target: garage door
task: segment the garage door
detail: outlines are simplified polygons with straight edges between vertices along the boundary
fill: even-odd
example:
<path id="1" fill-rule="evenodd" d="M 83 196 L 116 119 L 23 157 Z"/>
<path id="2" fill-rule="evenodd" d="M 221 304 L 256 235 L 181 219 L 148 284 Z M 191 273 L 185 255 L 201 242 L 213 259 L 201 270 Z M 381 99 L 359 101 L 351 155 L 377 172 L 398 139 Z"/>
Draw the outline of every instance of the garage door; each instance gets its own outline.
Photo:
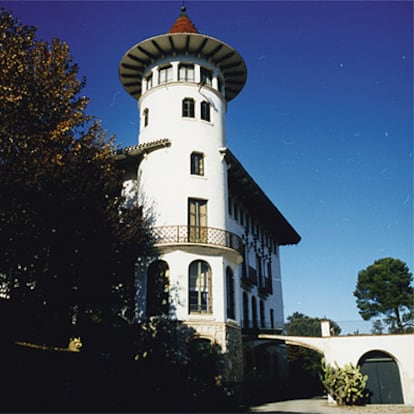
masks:
<path id="1" fill-rule="evenodd" d="M 398 366 L 394 359 L 389 354 L 378 351 L 368 352 L 361 360 L 360 363 L 362 373 L 368 375 L 367 387 L 370 394 L 370 398 L 369 402 L 373 404 L 403 404 L 403 400 L 400 377 Z"/>

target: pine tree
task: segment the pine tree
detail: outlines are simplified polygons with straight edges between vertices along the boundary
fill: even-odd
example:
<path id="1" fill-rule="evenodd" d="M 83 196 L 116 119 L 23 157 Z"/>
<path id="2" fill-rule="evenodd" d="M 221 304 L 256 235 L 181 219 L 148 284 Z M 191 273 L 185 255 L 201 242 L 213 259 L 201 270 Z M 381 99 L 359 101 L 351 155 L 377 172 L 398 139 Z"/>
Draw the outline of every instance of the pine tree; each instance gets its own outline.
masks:
<path id="1" fill-rule="evenodd" d="M 400 333 L 412 331 L 413 327 L 413 320 L 414 300 L 412 283 L 413 277 L 406 264 L 399 259 L 389 258 L 382 258 L 358 273 L 358 279 L 356 288 L 354 292 L 361 317 L 365 320 L 369 320 L 377 316 L 383 317 L 384 322 L 389 326 L 390 333 Z M 376 327 L 380 323 L 376 320 Z"/>

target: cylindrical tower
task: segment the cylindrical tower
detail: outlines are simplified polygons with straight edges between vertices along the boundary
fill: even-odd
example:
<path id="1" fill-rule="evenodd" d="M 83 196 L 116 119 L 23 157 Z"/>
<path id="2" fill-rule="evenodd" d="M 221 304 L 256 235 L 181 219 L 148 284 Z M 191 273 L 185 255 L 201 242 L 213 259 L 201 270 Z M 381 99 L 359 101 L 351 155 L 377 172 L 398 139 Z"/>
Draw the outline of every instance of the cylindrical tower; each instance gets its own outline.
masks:
<path id="1" fill-rule="evenodd" d="M 236 51 L 221 41 L 199 33 L 188 17 L 184 6 L 180 15 L 167 34 L 152 37 L 137 44 L 127 51 L 120 62 L 119 73 L 122 84 L 129 94 L 138 100 L 140 119 L 139 144 L 147 144 L 167 137 L 171 143 L 170 148 L 153 152 L 141 162 L 138 174 L 139 190 L 145 207 L 152 210 L 156 226 L 189 225 L 188 208 L 193 208 L 200 217 L 194 217 L 196 225 L 225 229 L 226 205 L 226 166 L 218 149 L 226 147 L 225 130 L 225 115 L 227 102 L 239 93 L 246 81 L 246 69 L 244 61 Z M 190 198 L 196 200 L 195 205 L 188 207 Z M 203 200 L 207 201 L 207 206 L 203 206 Z"/>
<path id="2" fill-rule="evenodd" d="M 127 92 L 137 100 L 140 118 L 139 147 L 145 154 L 139 163 L 137 178 L 140 201 L 153 217 L 159 255 L 139 277 L 138 303 L 147 303 L 142 310 L 143 317 L 167 312 L 165 303 L 156 303 L 160 296 L 154 295 L 162 280 L 167 279 L 170 292 L 168 314 L 190 325 L 201 335 L 221 345 L 223 351 L 230 354 L 225 376 L 228 380 L 237 381 L 241 379 L 241 330 L 234 311 L 235 303 L 227 297 L 234 296 L 235 277 L 242 259 L 242 240 L 229 231 L 227 210 L 228 194 L 227 162 L 224 158 L 226 145 L 225 118 L 227 103 L 240 92 L 246 82 L 246 67 L 244 61 L 235 50 L 220 40 L 199 33 L 188 17 L 184 8 L 168 33 L 147 39 L 130 48 L 123 57 L 119 67 L 120 80 Z"/>

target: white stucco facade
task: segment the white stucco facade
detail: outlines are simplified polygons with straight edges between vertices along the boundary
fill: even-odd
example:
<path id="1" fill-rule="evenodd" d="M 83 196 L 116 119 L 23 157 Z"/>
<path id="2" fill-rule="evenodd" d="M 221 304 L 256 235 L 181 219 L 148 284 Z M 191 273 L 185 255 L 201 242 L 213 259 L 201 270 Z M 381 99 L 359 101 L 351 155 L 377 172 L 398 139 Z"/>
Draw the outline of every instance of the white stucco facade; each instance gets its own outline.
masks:
<path id="1" fill-rule="evenodd" d="M 404 404 L 414 406 L 414 334 L 394 335 L 363 335 L 341 336 L 313 337 L 301 337 L 278 335 L 269 335 L 263 334 L 259 337 L 266 339 L 282 340 L 287 344 L 302 346 L 307 347 L 323 354 L 327 362 L 333 366 L 336 362 L 341 368 L 346 364 L 351 363 L 355 366 L 359 365 L 365 356 L 372 351 L 381 352 L 390 356 L 397 364 L 401 381 L 401 386 Z"/>
<path id="2" fill-rule="evenodd" d="M 129 167 L 124 188 L 128 203 L 136 198 L 151 221 L 156 235 L 157 256 L 140 260 L 137 282 L 137 318 L 145 318 L 167 310 L 162 306 L 148 306 L 155 300 L 154 289 L 161 277 L 168 280 L 168 315 L 190 325 L 201 335 L 214 341 L 230 354 L 228 365 L 229 379 L 239 382 L 242 369 L 242 329 L 272 329 L 281 332 L 284 320 L 279 252 L 279 245 L 298 243 L 300 237 L 261 190 L 227 147 L 225 122 L 228 103 L 241 91 L 246 80 L 246 66 L 240 55 L 232 48 L 221 41 L 199 33 L 183 12 L 169 33 L 144 40 L 128 50 L 121 61 L 119 72 L 123 87 L 137 100 L 140 122 L 138 145 L 118 154 L 118 159 Z"/>

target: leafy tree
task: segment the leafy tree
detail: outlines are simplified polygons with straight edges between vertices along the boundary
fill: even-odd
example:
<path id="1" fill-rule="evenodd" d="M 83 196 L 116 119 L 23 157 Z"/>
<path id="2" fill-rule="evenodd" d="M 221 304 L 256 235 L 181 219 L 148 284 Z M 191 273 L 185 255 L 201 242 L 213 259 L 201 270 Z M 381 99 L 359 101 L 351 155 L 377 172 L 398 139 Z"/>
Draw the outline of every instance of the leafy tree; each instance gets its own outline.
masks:
<path id="1" fill-rule="evenodd" d="M 375 317 L 382 316 L 385 323 L 389 328 L 389 332 L 400 333 L 412 330 L 413 326 L 413 317 L 414 299 L 412 283 L 413 277 L 406 264 L 399 259 L 389 258 L 383 258 L 376 261 L 365 269 L 359 272 L 357 284 L 354 294 L 361 317 L 365 320 L 369 320 Z M 376 331 L 380 325 L 377 320 L 375 327 Z"/>
<path id="2" fill-rule="evenodd" d="M 322 355 L 312 350 L 303 347 L 288 345 L 289 380 L 291 391 L 295 397 L 304 397 L 314 395 L 319 395 L 324 390 L 320 380 L 320 375 Z M 296 312 L 287 318 L 286 330 L 288 335 L 301 336 L 312 336 L 321 337 L 321 321 L 327 318 L 322 318 L 310 317 L 298 312 Z M 330 320 L 331 331 L 338 336 L 341 330 L 335 322 Z"/>
<path id="3" fill-rule="evenodd" d="M 52 313 L 74 320 L 88 313 L 100 313 L 122 308 L 132 311 L 132 300 L 134 267 L 137 257 L 151 248 L 150 230 L 139 207 L 126 208 L 122 194 L 122 174 L 111 155 L 114 150 L 113 140 L 107 139 L 98 121 L 85 113 L 89 98 L 80 95 L 86 78 L 78 79 L 78 66 L 74 63 L 67 44 L 55 38 L 50 43 L 36 39 L 36 28 L 22 24 L 8 12 L 0 9 L 0 243 L 2 247 L 0 254 L 0 285 L 14 302 L 48 307 L 48 316 Z"/>

